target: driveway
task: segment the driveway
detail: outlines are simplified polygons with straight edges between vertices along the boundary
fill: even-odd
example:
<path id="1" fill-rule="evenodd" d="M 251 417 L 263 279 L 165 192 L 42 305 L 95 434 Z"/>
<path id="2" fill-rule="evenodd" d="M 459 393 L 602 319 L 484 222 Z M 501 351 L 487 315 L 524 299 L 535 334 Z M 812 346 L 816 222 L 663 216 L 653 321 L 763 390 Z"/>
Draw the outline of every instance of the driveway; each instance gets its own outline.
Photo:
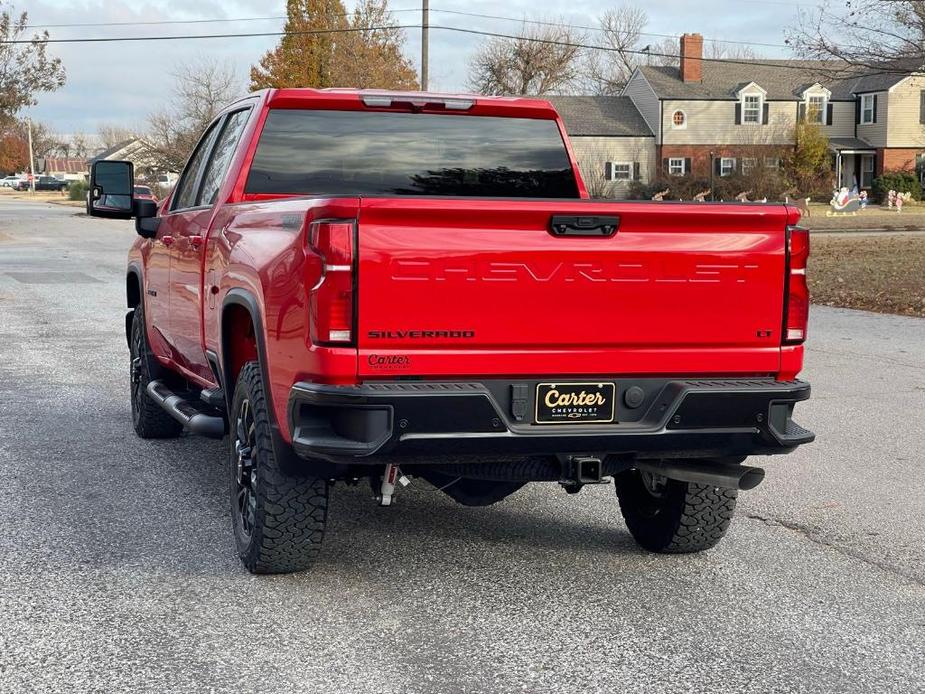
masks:
<path id="1" fill-rule="evenodd" d="M 817 442 L 788 457 L 766 460 L 767 481 L 742 497 L 727 539 L 715 550 L 694 556 L 655 556 L 638 550 L 623 525 L 611 486 L 591 487 L 571 497 L 554 485 L 531 485 L 494 508 L 464 509 L 420 481 L 400 493 L 395 508 L 377 509 L 366 487 L 337 486 L 323 560 L 315 571 L 298 575 L 254 578 L 235 558 L 229 518 L 222 443 L 186 437 L 173 441 L 141 441 L 132 434 L 128 396 L 128 358 L 123 329 L 124 256 L 134 234 L 130 223 L 89 219 L 66 207 L 0 200 L 0 497 L 4 505 L 0 536 L 0 691 L 406 692 L 925 692 L 925 495 L 921 481 L 925 443 L 925 320 L 814 307 L 805 377 L 813 383 L 814 398 L 798 408 L 798 422 L 818 432 Z"/>

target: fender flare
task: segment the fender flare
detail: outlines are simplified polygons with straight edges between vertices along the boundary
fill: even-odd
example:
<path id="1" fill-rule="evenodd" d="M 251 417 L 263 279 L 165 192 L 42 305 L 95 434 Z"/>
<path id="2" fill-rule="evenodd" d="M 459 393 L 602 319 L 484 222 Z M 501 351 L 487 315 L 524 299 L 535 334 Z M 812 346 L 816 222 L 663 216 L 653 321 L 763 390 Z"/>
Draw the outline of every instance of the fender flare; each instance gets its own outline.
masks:
<path id="1" fill-rule="evenodd" d="M 231 387 L 232 376 L 224 359 L 226 351 L 224 323 L 226 309 L 233 305 L 242 306 L 248 313 L 254 327 L 258 360 L 264 390 L 269 406 L 268 415 L 271 427 L 275 454 L 283 469 L 294 472 L 305 469 L 303 463 L 295 454 L 290 444 L 282 437 L 276 415 L 276 410 L 268 373 L 266 341 L 263 325 L 263 317 L 256 297 L 247 289 L 236 287 L 228 291 L 222 301 L 220 319 L 220 334 L 221 354 L 215 355 L 217 371 L 221 379 L 220 384 L 225 395 L 226 408 L 229 424 L 229 431 L 234 429 L 231 421 L 234 393 Z"/>
<path id="2" fill-rule="evenodd" d="M 137 283 L 139 290 L 138 304 L 133 305 L 126 285 L 126 305 L 128 309 L 125 316 L 125 332 L 128 345 L 131 349 L 131 334 L 135 307 L 144 302 L 144 278 L 143 269 L 140 263 L 136 261 L 133 261 L 128 264 L 126 275 L 126 281 L 130 278 L 134 277 Z"/>

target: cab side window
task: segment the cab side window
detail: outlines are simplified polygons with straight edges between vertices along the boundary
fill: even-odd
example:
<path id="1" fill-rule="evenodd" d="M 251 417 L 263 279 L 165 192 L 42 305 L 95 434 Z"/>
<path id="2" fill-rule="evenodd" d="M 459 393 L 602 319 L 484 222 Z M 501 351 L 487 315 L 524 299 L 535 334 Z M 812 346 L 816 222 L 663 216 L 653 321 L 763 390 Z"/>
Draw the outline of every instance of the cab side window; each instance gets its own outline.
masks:
<path id="1" fill-rule="evenodd" d="M 248 120 L 249 110 L 241 110 L 230 114 L 226 119 L 203 177 L 202 189 L 197 204 L 201 206 L 210 206 L 214 204 L 234 154 L 243 129 Z"/>
<path id="2" fill-rule="evenodd" d="M 187 164 L 177 188 L 171 208 L 174 211 L 190 208 L 195 206 L 202 173 L 209 153 L 218 134 L 218 123 L 214 123 L 200 141 L 193 155 Z"/>

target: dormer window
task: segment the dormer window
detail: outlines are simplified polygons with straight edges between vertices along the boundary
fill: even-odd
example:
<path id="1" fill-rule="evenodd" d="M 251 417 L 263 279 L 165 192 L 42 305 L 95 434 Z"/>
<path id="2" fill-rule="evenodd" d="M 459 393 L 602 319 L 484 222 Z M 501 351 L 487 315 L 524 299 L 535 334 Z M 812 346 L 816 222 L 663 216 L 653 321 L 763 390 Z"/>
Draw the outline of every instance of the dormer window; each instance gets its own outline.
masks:
<path id="1" fill-rule="evenodd" d="M 820 125 L 832 125 L 832 108 L 829 103 L 831 92 L 820 84 L 816 83 L 802 92 L 802 102 L 799 106 L 799 119 L 805 122 Z"/>
<path id="2" fill-rule="evenodd" d="M 735 106 L 736 112 L 736 124 L 759 125 L 768 123 L 768 107 L 766 101 L 766 91 L 759 85 L 753 82 L 739 89 L 736 93 L 738 100 Z"/>
<path id="3" fill-rule="evenodd" d="M 813 95 L 808 97 L 806 111 L 806 121 L 810 123 L 822 124 L 824 121 L 824 116 L 826 109 L 826 98 L 822 95 Z"/>
<path id="4" fill-rule="evenodd" d="M 753 95 L 745 95 L 743 99 L 743 123 L 761 123 L 762 99 L 760 95 L 757 94 Z"/>

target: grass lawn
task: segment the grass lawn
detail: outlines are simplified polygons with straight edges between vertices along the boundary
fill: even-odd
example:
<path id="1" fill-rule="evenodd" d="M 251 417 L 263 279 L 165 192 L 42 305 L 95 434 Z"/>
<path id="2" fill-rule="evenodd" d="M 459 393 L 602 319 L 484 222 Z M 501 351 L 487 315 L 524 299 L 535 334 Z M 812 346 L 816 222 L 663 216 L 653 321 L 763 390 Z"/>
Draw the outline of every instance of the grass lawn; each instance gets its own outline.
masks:
<path id="1" fill-rule="evenodd" d="M 900 231 L 925 229 L 925 203 L 907 204 L 900 213 L 893 209 L 870 206 L 854 215 L 826 217 L 826 212 L 832 209 L 826 204 L 813 203 L 809 206 L 810 216 L 803 215 L 800 224 L 816 231 L 831 231 L 869 229 L 883 229 Z"/>
<path id="2" fill-rule="evenodd" d="M 14 199 L 43 202 L 47 202 L 77 207 L 85 207 L 85 201 L 73 201 L 69 200 L 67 191 L 63 192 L 55 191 L 36 191 L 34 194 L 29 191 L 15 191 L 9 188 L 0 188 L 0 199 Z"/>
<path id="3" fill-rule="evenodd" d="M 925 317 L 925 234 L 892 234 L 838 235 L 814 234 L 811 239 L 811 254 L 808 273 L 808 279 L 813 303 L 882 312 Z"/>

